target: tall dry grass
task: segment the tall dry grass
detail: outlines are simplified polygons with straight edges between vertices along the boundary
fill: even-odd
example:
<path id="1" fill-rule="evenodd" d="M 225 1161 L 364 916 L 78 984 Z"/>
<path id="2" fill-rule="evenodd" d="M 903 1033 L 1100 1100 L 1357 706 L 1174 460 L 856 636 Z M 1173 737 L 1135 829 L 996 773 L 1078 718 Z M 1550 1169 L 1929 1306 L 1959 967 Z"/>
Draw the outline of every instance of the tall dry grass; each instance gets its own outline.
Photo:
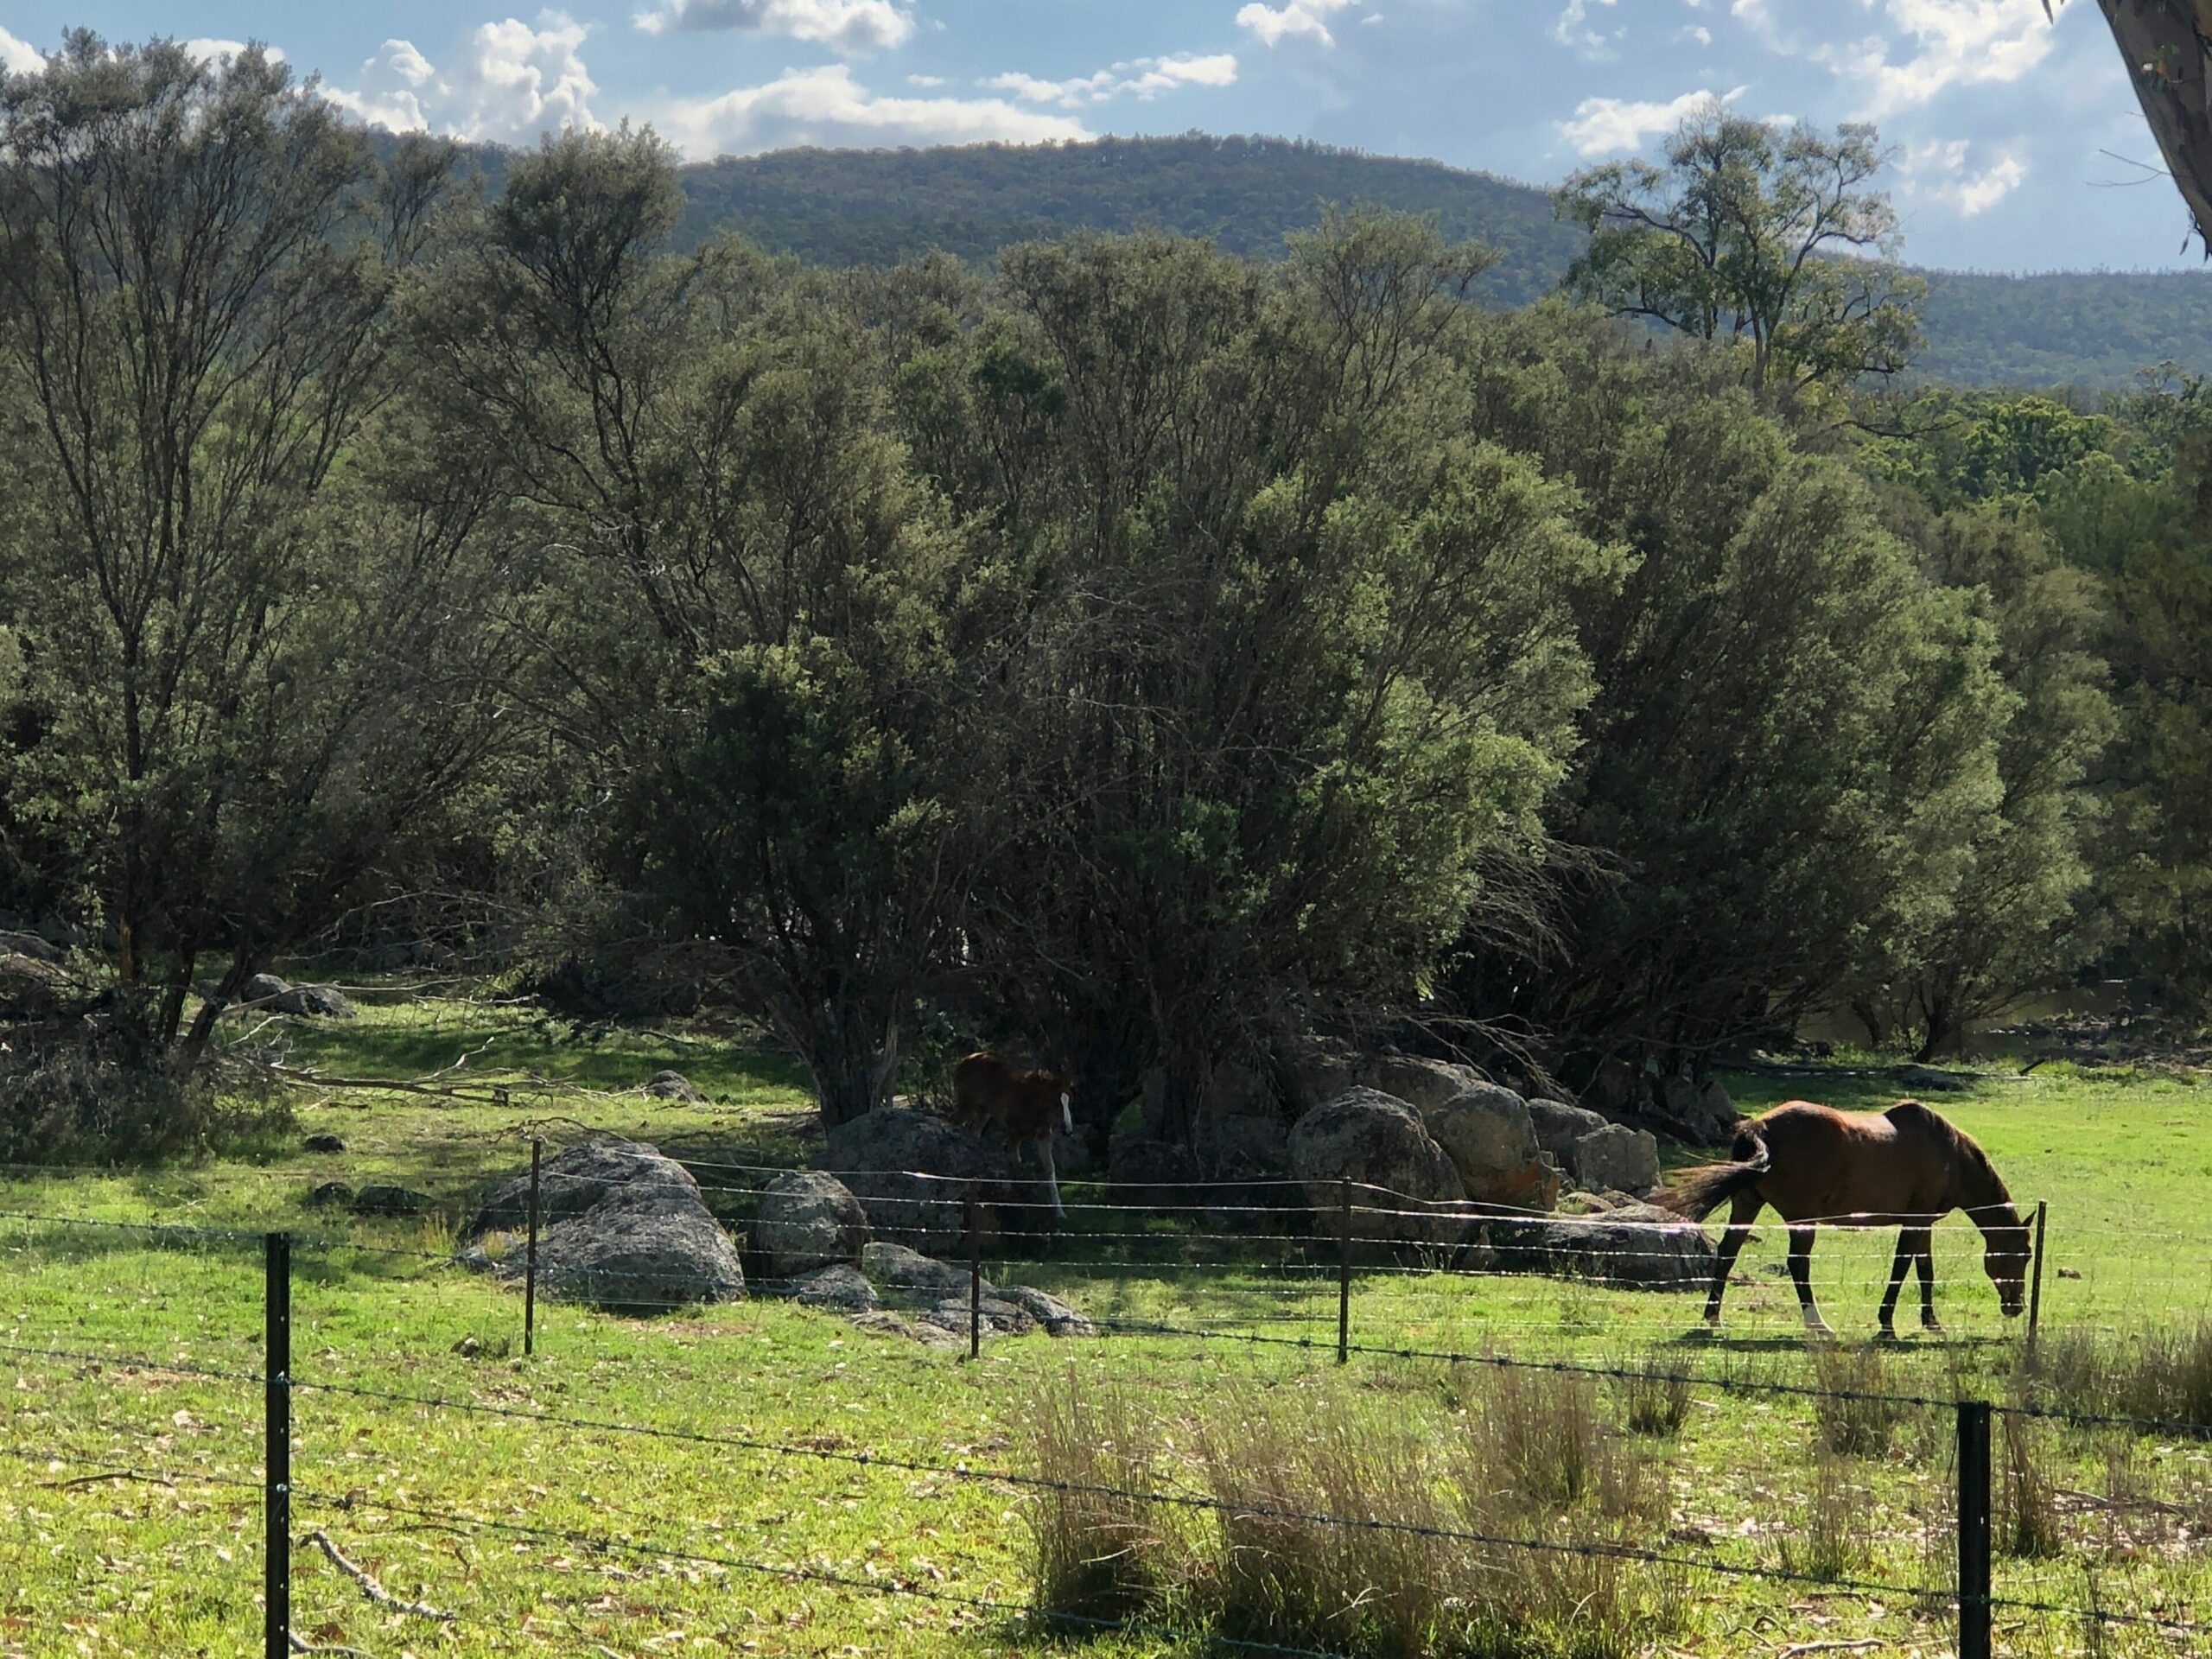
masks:
<path id="1" fill-rule="evenodd" d="M 1071 1365 L 1064 1376 L 1041 1389 L 1031 1405 L 1025 1437 L 1030 1471 L 1042 1479 L 1061 1484 L 1034 1493 L 1024 1513 L 1029 1536 L 1033 1605 L 1046 1612 L 1117 1621 L 1160 1611 L 1187 1575 L 1191 1553 L 1186 1512 L 1136 1496 L 1166 1490 L 1160 1427 L 1138 1407 L 1131 1393 L 1108 1379 L 1082 1376 Z"/>
<path id="2" fill-rule="evenodd" d="M 2144 1419 L 2166 1424 L 2196 1426 L 2197 1433 L 2212 1436 L 2212 1319 L 2200 1319 L 2196 1325 L 2118 1337 L 2085 1329 L 2046 1332 L 2023 1356 L 2014 1381 L 2024 1399 L 2045 1409 Z"/>
<path id="3" fill-rule="evenodd" d="M 1096 1374 L 1072 1372 L 1032 1408 L 1029 1438 L 1037 1471 L 1065 1484 L 1031 1500 L 1033 1590 L 1040 1608 L 1101 1618 L 1165 1611 L 1227 1636 L 1388 1659 L 1443 1652 L 1481 1659 L 1611 1659 L 1641 1651 L 1678 1620 L 1680 1573 L 1632 1554 L 1664 1534 L 1666 1486 L 1647 1446 L 1608 1422 L 1592 1378 L 1504 1369 L 1464 1376 L 1463 1433 L 1440 1437 L 1356 1389 L 1332 1384 L 1232 1391 L 1200 1402 L 1188 1427 L 1195 1462 L 1184 1471 L 1164 1448 L 1185 1427 L 1144 1420 Z M 1178 1533 L 1156 1504 L 1068 1488 L 1109 1486 L 1172 1492 L 1185 1473 L 1211 1502 Z"/>

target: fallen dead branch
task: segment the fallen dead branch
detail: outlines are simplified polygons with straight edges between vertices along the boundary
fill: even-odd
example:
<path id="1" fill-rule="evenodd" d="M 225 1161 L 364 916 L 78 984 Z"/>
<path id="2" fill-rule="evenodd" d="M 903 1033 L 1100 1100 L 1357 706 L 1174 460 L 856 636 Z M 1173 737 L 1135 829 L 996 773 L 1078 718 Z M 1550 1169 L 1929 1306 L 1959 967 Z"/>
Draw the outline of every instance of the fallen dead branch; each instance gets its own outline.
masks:
<path id="1" fill-rule="evenodd" d="M 344 1557 L 324 1531 L 317 1529 L 304 1535 L 300 1542 L 315 1545 L 336 1568 L 356 1583 L 368 1600 L 379 1606 L 439 1622 L 454 1622 L 456 1615 L 431 1607 L 427 1603 L 407 1600 L 388 1592 L 372 1573 Z"/>

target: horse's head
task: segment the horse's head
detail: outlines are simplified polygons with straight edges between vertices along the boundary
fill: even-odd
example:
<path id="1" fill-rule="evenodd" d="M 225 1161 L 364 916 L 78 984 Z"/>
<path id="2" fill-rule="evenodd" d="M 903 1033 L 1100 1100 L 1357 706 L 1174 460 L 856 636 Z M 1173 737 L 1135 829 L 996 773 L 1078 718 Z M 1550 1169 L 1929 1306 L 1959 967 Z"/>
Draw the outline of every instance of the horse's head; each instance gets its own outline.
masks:
<path id="1" fill-rule="evenodd" d="M 1072 1094 L 1076 1085 L 1076 1078 L 1072 1073 L 1050 1073 L 1049 1081 L 1055 1090 L 1063 1131 L 1071 1135 L 1074 1132 L 1071 1109 Z"/>
<path id="2" fill-rule="evenodd" d="M 1998 1293 L 2002 1311 L 2006 1317 L 2017 1317 L 2024 1311 L 2031 1252 L 2030 1230 L 2010 1204 L 1976 1213 L 1974 1217 L 1981 1227 L 1985 1237 L 1984 1268 Z"/>

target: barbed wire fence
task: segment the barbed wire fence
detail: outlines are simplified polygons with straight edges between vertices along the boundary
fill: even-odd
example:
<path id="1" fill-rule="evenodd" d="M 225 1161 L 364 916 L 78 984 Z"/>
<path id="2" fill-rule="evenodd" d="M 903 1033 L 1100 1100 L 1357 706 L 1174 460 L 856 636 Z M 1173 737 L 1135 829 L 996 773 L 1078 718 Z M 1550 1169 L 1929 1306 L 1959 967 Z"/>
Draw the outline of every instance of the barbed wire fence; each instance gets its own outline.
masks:
<path id="1" fill-rule="evenodd" d="M 1132 1503 L 1322 1528 L 1403 1534 L 1501 1550 L 1624 1560 L 1723 1577 L 1822 1585 L 1948 1610 L 1961 1659 L 1988 1654 L 1996 1613 L 2044 1614 L 2197 1640 L 2212 1630 L 2179 1613 L 2087 1606 L 1993 1593 L 1991 1572 L 1992 1423 L 2009 1419 L 2212 1439 L 2212 1422 L 1707 1374 L 1695 1368 L 1662 1370 L 1351 1338 L 1352 1290 L 1359 1274 L 1466 1271 L 1381 1259 L 1408 1244 L 1402 1233 L 1361 1232 L 1356 1217 L 1433 1223 L 1439 1212 L 1392 1202 L 1358 1204 L 1349 1188 L 1339 1193 L 1335 1230 L 1199 1235 L 1250 1251 L 1257 1244 L 1295 1245 L 1302 1255 L 1281 1265 L 1325 1281 L 1337 1294 L 1334 1338 L 1157 1320 L 1096 1319 L 1095 1325 L 1121 1334 L 1300 1350 L 1346 1363 L 1353 1357 L 1650 1382 L 1775 1397 L 1867 1402 L 1951 1414 L 1957 1571 L 1950 1585 L 1852 1580 L 1600 1539 L 1520 1536 L 1382 1517 L 1237 1503 L 1201 1495 L 1051 1479 L 1018 1468 L 977 1466 L 594 1417 L 365 1385 L 295 1368 L 291 1320 L 295 1245 L 313 1255 L 346 1251 L 443 1268 L 451 1254 L 371 1245 L 344 1238 L 4 1211 L 22 1224 L 133 1236 L 158 1244 L 260 1251 L 263 1357 L 258 1370 L 58 1344 L 0 1341 L 0 1354 L 230 1386 L 260 1395 L 261 1478 L 82 1458 L 65 1448 L 0 1447 L 0 1456 L 43 1455 L 49 1464 L 92 1471 L 60 1482 L 144 1481 L 258 1494 L 262 1510 L 264 1650 L 268 1655 L 316 1650 L 292 1628 L 291 1563 L 296 1548 L 315 1548 L 379 1607 L 444 1621 L 448 1611 L 394 1596 L 319 1529 L 294 1536 L 295 1504 L 317 1513 L 347 1514 L 365 1500 L 294 1480 L 295 1408 L 320 1393 L 409 1411 L 884 1470 L 1033 1493 L 1085 1494 Z M 853 1573 L 671 1545 L 607 1531 L 560 1527 L 377 1497 L 372 1507 L 417 1522 L 879 1595 L 914 1596 L 989 1618 L 1189 1639 L 1192 1630 L 1065 1614 L 900 1577 Z M 957 1205 L 969 1245 L 969 1349 L 980 1351 L 986 1287 L 973 1183 L 926 1204 Z M 535 1154 L 524 1271 L 524 1352 L 535 1347 L 540 1207 Z M 665 1309 L 667 1300 L 623 1295 L 625 1274 L 600 1272 L 582 1299 L 604 1308 Z M 1576 1258 L 1599 1276 L 1649 1251 L 1618 1245 Z M 1319 1649 L 1208 1637 L 1214 1644 L 1264 1652 L 1319 1655 Z M 1147 1244 L 1164 1236 L 1132 1224 L 1123 1242 Z M 1611 1226 L 1662 1228 L 1687 1224 L 1628 1222 Z M 1529 1211 L 1486 1222 L 1535 1222 Z M 1543 1225 L 1573 1227 L 1573 1219 L 1546 1216 Z M 1221 1205 L 1192 1205 L 1193 1214 L 1218 1214 Z M 1152 1210 L 1122 1207 L 1134 1223 Z M 1296 1206 L 1254 1206 L 1282 1216 Z M 1354 1262 L 1370 1246 L 1377 1259 Z"/>

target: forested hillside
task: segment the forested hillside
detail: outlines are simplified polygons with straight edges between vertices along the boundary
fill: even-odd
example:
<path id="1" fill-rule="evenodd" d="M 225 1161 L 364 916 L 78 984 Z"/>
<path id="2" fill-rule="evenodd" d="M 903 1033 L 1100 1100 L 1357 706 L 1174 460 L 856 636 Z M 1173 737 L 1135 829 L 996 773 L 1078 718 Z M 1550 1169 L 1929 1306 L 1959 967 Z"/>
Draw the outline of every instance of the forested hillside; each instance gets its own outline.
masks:
<path id="1" fill-rule="evenodd" d="M 893 151 L 797 149 L 686 166 L 680 175 L 688 205 L 679 238 L 692 244 L 713 229 L 736 227 L 766 247 L 827 264 L 890 263 L 937 248 L 977 261 L 1010 243 L 1087 227 L 1115 231 L 1147 227 L 1211 238 L 1226 251 L 1260 257 L 1279 255 L 1286 232 L 1315 223 L 1321 203 L 1363 204 L 1433 215 L 1447 238 L 1479 238 L 1499 255 L 1478 290 L 1492 304 L 1523 304 L 1554 286 L 1585 239 L 1577 226 L 1556 221 L 1542 189 L 1435 162 L 1374 156 L 1302 142 L 1196 135 L 1044 147 L 979 146 Z M 1919 373 L 1967 385 L 2123 386 L 2138 369 L 2171 359 L 2193 370 L 2212 370 L 2212 281 L 2198 274 L 2069 273 L 2022 276 L 1932 272 Z"/>

